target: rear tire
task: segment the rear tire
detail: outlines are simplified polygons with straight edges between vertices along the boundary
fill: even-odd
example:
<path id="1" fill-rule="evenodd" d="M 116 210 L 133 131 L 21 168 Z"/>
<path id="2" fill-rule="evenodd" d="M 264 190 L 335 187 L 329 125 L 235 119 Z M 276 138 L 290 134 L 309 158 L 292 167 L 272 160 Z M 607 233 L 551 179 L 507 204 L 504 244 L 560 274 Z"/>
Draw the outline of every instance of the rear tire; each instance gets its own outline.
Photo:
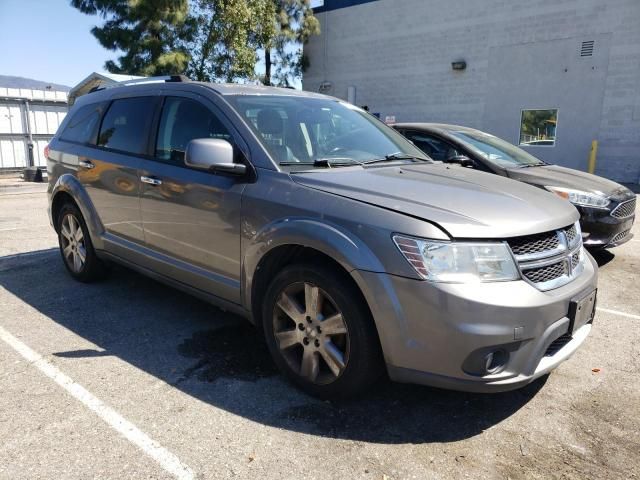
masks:
<path id="1" fill-rule="evenodd" d="M 345 274 L 323 266 L 302 264 L 288 266 L 275 276 L 268 288 L 263 303 L 262 319 L 267 344 L 276 364 L 286 377 L 305 392 L 324 399 L 336 399 L 352 397 L 365 391 L 384 371 L 378 337 L 368 309 L 360 293 Z"/>
<path id="2" fill-rule="evenodd" d="M 57 228 L 60 252 L 65 266 L 73 278 L 82 282 L 90 282 L 104 278 L 107 271 L 106 265 L 97 256 L 93 247 L 85 221 L 77 206 L 72 203 L 65 203 L 57 216 Z"/>

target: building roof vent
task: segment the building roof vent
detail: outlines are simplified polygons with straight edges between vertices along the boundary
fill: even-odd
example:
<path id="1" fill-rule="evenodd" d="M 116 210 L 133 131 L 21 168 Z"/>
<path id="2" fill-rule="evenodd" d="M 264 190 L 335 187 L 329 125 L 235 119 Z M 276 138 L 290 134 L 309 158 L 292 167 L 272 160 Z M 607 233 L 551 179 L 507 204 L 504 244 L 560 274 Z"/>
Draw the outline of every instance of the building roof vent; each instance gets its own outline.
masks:
<path id="1" fill-rule="evenodd" d="M 594 48 L 595 41 L 591 40 L 592 41 L 583 41 L 581 45 L 581 57 L 589 57 L 593 56 Z"/>

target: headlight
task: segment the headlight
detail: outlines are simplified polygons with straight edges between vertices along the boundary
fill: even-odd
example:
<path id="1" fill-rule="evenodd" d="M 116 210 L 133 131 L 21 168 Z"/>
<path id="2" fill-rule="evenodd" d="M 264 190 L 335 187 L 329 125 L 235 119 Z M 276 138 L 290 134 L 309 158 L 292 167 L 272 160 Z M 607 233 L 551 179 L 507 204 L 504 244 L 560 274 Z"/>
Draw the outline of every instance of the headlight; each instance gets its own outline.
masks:
<path id="1" fill-rule="evenodd" d="M 451 283 L 469 283 L 518 280 L 520 276 L 512 256 L 506 244 L 502 243 L 478 243 L 444 242 L 425 240 L 397 235 L 392 238 L 404 256 L 422 278 L 433 281 Z"/>
<path id="2" fill-rule="evenodd" d="M 601 195 L 578 190 L 559 187 L 545 186 L 546 189 L 565 199 L 569 200 L 573 204 L 582 206 L 602 208 L 606 207 L 610 203 L 609 199 Z"/>

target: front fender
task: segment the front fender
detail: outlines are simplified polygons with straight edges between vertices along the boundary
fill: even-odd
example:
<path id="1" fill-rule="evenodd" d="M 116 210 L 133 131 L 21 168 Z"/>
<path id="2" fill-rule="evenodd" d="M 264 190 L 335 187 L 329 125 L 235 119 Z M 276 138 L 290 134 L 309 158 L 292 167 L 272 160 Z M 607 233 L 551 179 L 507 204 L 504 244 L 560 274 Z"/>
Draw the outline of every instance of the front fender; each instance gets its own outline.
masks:
<path id="1" fill-rule="evenodd" d="M 256 270 L 261 260 L 272 250 L 283 245 L 297 245 L 312 248 L 336 260 L 348 273 L 356 269 L 374 272 L 384 272 L 384 267 L 380 261 L 364 242 L 346 230 L 336 225 L 310 218 L 300 217 L 280 219 L 266 225 L 250 239 L 244 249 L 243 264 L 243 303 L 247 309 L 251 310 L 251 294 Z"/>
<path id="2" fill-rule="evenodd" d="M 57 196 L 63 192 L 71 196 L 80 210 L 87 226 L 94 248 L 99 250 L 103 248 L 102 235 L 104 231 L 104 227 L 101 222 L 92 201 L 83 186 L 74 175 L 68 173 L 60 176 L 50 190 L 50 219 L 53 226 L 56 227 L 53 215 L 53 206 Z"/>

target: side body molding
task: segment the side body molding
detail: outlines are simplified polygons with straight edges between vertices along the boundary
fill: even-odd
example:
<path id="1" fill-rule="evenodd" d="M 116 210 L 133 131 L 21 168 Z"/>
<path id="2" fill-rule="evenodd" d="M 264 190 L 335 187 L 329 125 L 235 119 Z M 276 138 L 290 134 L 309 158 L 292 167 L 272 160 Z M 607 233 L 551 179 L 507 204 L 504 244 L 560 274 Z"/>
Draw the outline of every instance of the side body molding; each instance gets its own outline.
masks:
<path id="1" fill-rule="evenodd" d="M 290 217 L 277 220 L 264 226 L 253 238 L 243 238 L 244 247 L 242 279 L 243 290 L 242 295 L 244 307 L 251 311 L 251 304 L 253 281 L 260 262 L 269 252 L 278 247 L 285 245 L 297 245 L 312 248 L 336 260 L 348 273 L 356 269 L 374 272 L 384 272 L 384 268 L 381 262 L 369 248 L 359 239 L 337 225 L 311 218 L 303 217 Z"/>
<path id="2" fill-rule="evenodd" d="M 50 191 L 50 206 L 54 203 L 56 196 L 63 192 L 68 194 L 74 199 L 84 218 L 88 228 L 94 248 L 98 250 L 103 250 L 103 243 L 102 236 L 105 230 L 103 225 L 87 192 L 75 176 L 71 174 L 67 173 L 60 176 Z M 50 213 L 50 220 L 55 229 L 55 221 L 52 210 Z"/>

